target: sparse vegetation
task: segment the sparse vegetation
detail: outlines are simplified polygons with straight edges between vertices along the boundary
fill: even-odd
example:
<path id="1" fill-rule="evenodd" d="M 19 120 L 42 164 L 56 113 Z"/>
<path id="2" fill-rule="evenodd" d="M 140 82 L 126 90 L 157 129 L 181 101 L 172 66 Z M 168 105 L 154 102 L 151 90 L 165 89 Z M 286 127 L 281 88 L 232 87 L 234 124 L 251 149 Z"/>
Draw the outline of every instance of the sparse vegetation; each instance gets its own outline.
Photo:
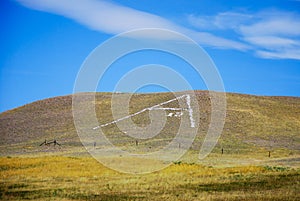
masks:
<path id="1" fill-rule="evenodd" d="M 218 144 L 214 152 L 218 154 L 223 146 L 225 154 L 247 154 L 264 149 L 264 152 L 271 151 L 271 156 L 277 157 L 276 152 L 286 152 L 285 155 L 296 156 L 299 152 L 300 139 L 299 135 L 300 127 L 300 98 L 292 97 L 266 97 L 235 94 L 228 93 L 227 96 L 227 112 L 225 126 Z M 31 154 L 35 154 L 43 152 L 56 152 L 60 153 L 65 152 L 72 153 L 84 152 L 74 126 L 72 115 L 72 96 L 64 96 L 38 101 L 0 114 L 0 132 L 1 136 L 0 147 L 0 155 Z M 208 91 L 196 91 L 200 113 L 200 118 L 198 134 L 192 147 L 193 150 L 199 150 L 201 146 L 203 138 L 206 134 L 210 119 L 210 103 Z M 178 120 L 170 118 L 168 123 L 159 135 L 152 139 L 139 141 L 139 148 L 150 148 L 154 149 L 166 145 L 174 136 L 174 130 L 178 129 Z M 132 97 L 130 108 L 130 112 L 133 113 L 143 108 L 174 98 L 174 95 L 170 93 L 160 93 L 156 94 L 137 94 Z M 110 93 L 97 93 L 96 98 L 96 111 L 100 123 L 110 122 L 113 118 L 111 112 Z M 119 130 L 116 126 L 113 125 L 103 129 L 108 138 L 118 145 L 132 151 L 135 150 L 131 147 L 135 140 L 127 136 Z M 45 139 L 50 140 L 56 139 L 63 146 L 59 149 L 48 148 L 48 150 L 38 148 L 36 145 L 42 143 Z M 132 119 L 137 125 L 143 126 L 149 124 L 149 117 L 148 113 L 143 113 L 142 115 L 136 116 Z M 85 104 L 83 100 L 83 109 Z"/>
<path id="2" fill-rule="evenodd" d="M 181 163 L 175 164 L 161 171 L 144 175 L 131 175 L 119 173 L 106 168 L 93 159 L 85 157 L 54 157 L 22 158 L 0 158 L 0 198 L 3 200 L 299 200 L 300 180 L 300 171 L 290 168 L 248 166 L 238 167 L 214 168 L 201 165 Z"/>
<path id="3" fill-rule="evenodd" d="M 236 94 L 227 94 L 227 117 L 223 133 L 217 145 L 211 154 L 203 160 L 198 161 L 198 154 L 210 120 L 210 104 L 208 91 L 196 91 L 200 112 L 200 128 L 191 149 L 178 161 L 173 161 L 172 165 L 163 170 L 145 175 L 132 175 L 119 173 L 105 167 L 89 156 L 81 144 L 73 124 L 71 105 L 71 96 L 59 97 L 43 100 L 9 111 L 0 114 L 0 178 L 0 200 L 6 200 L 300 200 L 299 192 L 300 188 L 300 139 L 299 135 L 300 127 L 300 98 L 290 97 L 264 97 Z M 174 135 L 174 130 L 178 129 L 178 119 L 170 119 L 160 134 L 151 140 L 139 140 L 137 145 L 134 139 L 125 135 L 114 125 L 108 127 L 104 129 L 106 135 L 115 144 L 126 150 L 139 153 L 149 149 L 153 151 L 167 144 Z M 142 109 L 173 98 L 173 93 L 160 93 L 158 94 L 136 94 L 131 101 L 130 112 L 133 113 Z M 110 93 L 98 93 L 96 97 L 96 111 L 100 123 L 112 121 L 112 115 L 110 109 Z M 136 124 L 143 126 L 149 123 L 149 115 L 146 113 L 132 119 Z M 45 139 L 50 140 L 56 139 L 61 146 L 39 146 Z M 86 106 L 83 100 L 82 107 Z"/>

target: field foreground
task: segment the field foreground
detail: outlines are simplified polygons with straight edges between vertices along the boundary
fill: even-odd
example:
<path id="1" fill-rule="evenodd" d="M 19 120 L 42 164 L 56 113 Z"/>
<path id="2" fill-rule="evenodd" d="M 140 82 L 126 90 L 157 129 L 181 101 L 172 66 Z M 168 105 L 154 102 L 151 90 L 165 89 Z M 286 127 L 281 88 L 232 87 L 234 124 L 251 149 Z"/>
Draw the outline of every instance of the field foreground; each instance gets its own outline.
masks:
<path id="1" fill-rule="evenodd" d="M 43 156 L 38 157 L 2 157 L 0 160 L 0 199 L 3 200 L 300 200 L 300 169 L 276 166 L 253 166 L 231 167 L 217 167 L 205 166 L 198 164 L 176 163 L 163 170 L 149 174 L 139 175 L 123 174 L 109 169 L 103 166 L 91 157 Z"/>

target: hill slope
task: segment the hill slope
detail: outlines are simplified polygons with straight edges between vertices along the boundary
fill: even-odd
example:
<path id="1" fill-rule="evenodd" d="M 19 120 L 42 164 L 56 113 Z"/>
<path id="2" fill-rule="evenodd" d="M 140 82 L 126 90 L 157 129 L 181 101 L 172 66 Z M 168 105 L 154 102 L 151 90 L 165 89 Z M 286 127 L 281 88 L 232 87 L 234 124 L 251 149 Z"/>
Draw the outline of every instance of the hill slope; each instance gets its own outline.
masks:
<path id="1" fill-rule="evenodd" d="M 227 112 L 225 126 L 223 132 L 214 152 L 218 153 L 222 147 L 228 153 L 234 154 L 241 153 L 249 154 L 255 150 L 270 150 L 274 151 L 279 150 L 286 156 L 291 155 L 298 155 L 300 151 L 300 98 L 294 97 L 270 97 L 246 95 L 227 93 Z M 57 153 L 83 153 L 84 151 L 76 132 L 73 121 L 72 110 L 72 96 L 62 96 L 38 101 L 0 114 L 0 155 L 30 154 L 46 152 Z M 178 128 L 179 122 L 175 119 L 165 126 L 161 134 L 150 140 L 141 140 L 139 145 L 139 150 L 135 147 L 134 139 L 123 134 L 114 126 L 103 129 L 108 137 L 113 143 L 123 147 L 131 151 L 140 151 L 151 148 L 155 150 L 167 144 L 174 136 L 173 130 Z M 192 146 L 192 150 L 199 150 L 203 139 L 206 134 L 210 119 L 210 100 L 208 91 L 195 91 L 201 112 L 200 117 L 200 125 L 196 139 Z M 156 94 L 137 94 L 133 95 L 131 102 L 130 112 L 133 113 L 142 109 L 174 98 L 174 95 L 170 93 L 160 93 Z M 97 93 L 96 98 L 96 111 L 100 123 L 105 123 L 113 120 L 110 109 L 111 93 Z M 138 125 L 143 126 L 149 124 L 149 115 L 147 113 L 131 118 Z M 45 139 L 50 140 L 56 139 L 62 146 L 58 147 L 50 146 L 39 146 Z"/>

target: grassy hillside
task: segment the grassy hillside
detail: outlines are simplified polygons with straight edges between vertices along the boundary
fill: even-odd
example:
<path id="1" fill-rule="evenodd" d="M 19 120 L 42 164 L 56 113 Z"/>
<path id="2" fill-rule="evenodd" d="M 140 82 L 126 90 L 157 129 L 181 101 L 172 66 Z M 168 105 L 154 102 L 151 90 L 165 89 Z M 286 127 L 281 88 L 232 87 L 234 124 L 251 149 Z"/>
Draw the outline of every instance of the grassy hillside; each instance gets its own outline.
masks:
<path id="1" fill-rule="evenodd" d="M 241 154 L 247 155 L 246 158 L 266 156 L 268 151 L 272 151 L 272 157 L 294 157 L 299 155 L 300 149 L 300 98 L 292 97 L 272 97 L 256 96 L 227 93 L 227 112 L 225 126 L 220 139 L 211 156 L 218 155 L 223 147 L 224 151 L 224 156 L 230 154 L 231 156 Z M 81 145 L 74 126 L 72 114 L 72 96 L 62 96 L 38 101 L 0 114 L 0 134 L 1 138 L 0 143 L 0 155 L 16 155 L 49 153 L 60 154 L 84 154 L 85 152 Z M 111 125 L 103 129 L 108 138 L 115 144 L 124 148 L 130 151 L 144 151 L 150 147 L 154 150 L 166 145 L 174 136 L 174 130 L 178 130 L 179 122 L 177 118 L 170 119 L 160 134 L 149 140 L 140 140 L 138 148 L 135 145 L 135 139 L 129 137 L 120 131 L 115 125 Z M 200 114 L 200 125 L 197 136 L 189 153 L 197 153 L 201 146 L 203 138 L 206 134 L 208 126 L 210 122 L 210 98 L 207 91 L 196 91 Z M 130 103 L 130 113 L 136 112 L 142 109 L 174 98 L 173 93 L 158 93 L 156 94 L 137 94 L 133 95 Z M 110 108 L 110 103 L 111 93 L 97 93 L 96 98 L 96 111 L 100 124 L 109 122 L 113 120 Z M 147 112 L 131 118 L 137 125 L 142 126 L 149 124 L 149 115 Z M 45 139 L 50 140 L 56 139 L 63 146 L 39 146 Z M 187 154 L 186 159 L 194 162 L 196 159 Z M 176 106 L 176 103 L 169 103 L 169 106 Z M 86 102 L 83 101 L 83 109 Z"/>
<path id="2" fill-rule="evenodd" d="M 218 143 L 210 155 L 203 160 L 198 160 L 198 154 L 210 122 L 211 110 L 210 94 L 206 91 L 196 91 L 200 114 L 197 122 L 199 126 L 198 133 L 189 151 L 178 161 L 171 161 L 172 165 L 165 169 L 142 175 L 126 174 L 111 170 L 92 158 L 82 146 L 74 126 L 72 111 L 72 96 L 57 97 L 39 101 L 0 114 L 0 200 L 179 200 L 299 200 L 300 179 L 300 98 L 292 97 L 266 97 L 227 93 L 227 111 L 224 129 Z M 166 124 L 158 135 L 150 139 L 138 140 L 138 147 L 134 138 L 127 136 L 114 124 L 102 128 L 106 137 L 117 146 L 125 150 L 136 153 L 158 150 L 171 141 L 179 127 L 180 118 L 167 118 Z M 156 94 L 133 94 L 130 104 L 129 113 L 132 114 L 142 109 L 175 98 L 172 93 L 160 93 Z M 113 120 L 111 109 L 111 93 L 96 93 L 96 113 L 100 125 Z M 139 126 L 146 126 L 150 123 L 149 112 L 144 112 L 136 116 L 132 117 L 132 121 Z M 128 161 L 137 165 L 140 160 L 120 156 L 119 160 L 110 159 L 129 169 Z M 91 99 L 90 93 L 80 103 L 80 113 L 86 110 Z M 50 140 L 56 139 L 62 146 L 39 146 L 45 139 Z M 93 124 L 89 122 L 91 114 L 83 115 L 88 125 L 84 128 L 87 133 L 93 132 Z M 151 166 L 166 164 L 165 161 L 152 161 Z M 179 102 L 165 104 L 164 107 L 177 107 Z M 118 109 L 125 106 L 119 103 L 115 106 Z M 123 94 L 116 94 L 121 98 Z"/>

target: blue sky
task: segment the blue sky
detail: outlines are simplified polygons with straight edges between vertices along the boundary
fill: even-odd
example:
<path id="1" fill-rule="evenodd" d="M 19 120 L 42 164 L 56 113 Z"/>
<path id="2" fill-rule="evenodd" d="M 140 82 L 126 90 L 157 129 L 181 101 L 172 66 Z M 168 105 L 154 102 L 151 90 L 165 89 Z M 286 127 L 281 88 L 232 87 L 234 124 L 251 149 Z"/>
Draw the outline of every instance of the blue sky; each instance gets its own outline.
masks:
<path id="1" fill-rule="evenodd" d="M 72 1 L 64 0 L 24 0 L 6 1 L 0 3 L 1 26 L 0 83 L 0 112 L 20 106 L 34 101 L 50 97 L 71 94 L 76 77 L 81 65 L 90 52 L 100 44 L 111 37 L 122 32 L 140 28 L 161 28 L 173 30 L 189 36 L 205 49 L 215 63 L 223 79 L 226 91 L 231 92 L 261 95 L 300 96 L 300 1 L 294 0 L 268 0 L 264 1 L 214 0 L 166 0 L 162 1 L 152 0 L 141 0 L 137 1 L 127 0 L 112 1 L 90 0 L 83 1 L 77 0 Z M 185 72 L 185 63 L 171 56 L 152 52 L 149 54 L 143 53 L 131 55 L 115 63 L 104 82 L 98 91 L 112 91 L 117 81 L 126 71 L 138 65 L 153 63 L 158 63 L 171 66 L 185 76 L 187 80 L 191 82 L 194 89 L 206 89 L 202 81 L 195 81 L 192 73 Z M 155 90 L 155 88 L 147 87 L 143 91 Z"/>

